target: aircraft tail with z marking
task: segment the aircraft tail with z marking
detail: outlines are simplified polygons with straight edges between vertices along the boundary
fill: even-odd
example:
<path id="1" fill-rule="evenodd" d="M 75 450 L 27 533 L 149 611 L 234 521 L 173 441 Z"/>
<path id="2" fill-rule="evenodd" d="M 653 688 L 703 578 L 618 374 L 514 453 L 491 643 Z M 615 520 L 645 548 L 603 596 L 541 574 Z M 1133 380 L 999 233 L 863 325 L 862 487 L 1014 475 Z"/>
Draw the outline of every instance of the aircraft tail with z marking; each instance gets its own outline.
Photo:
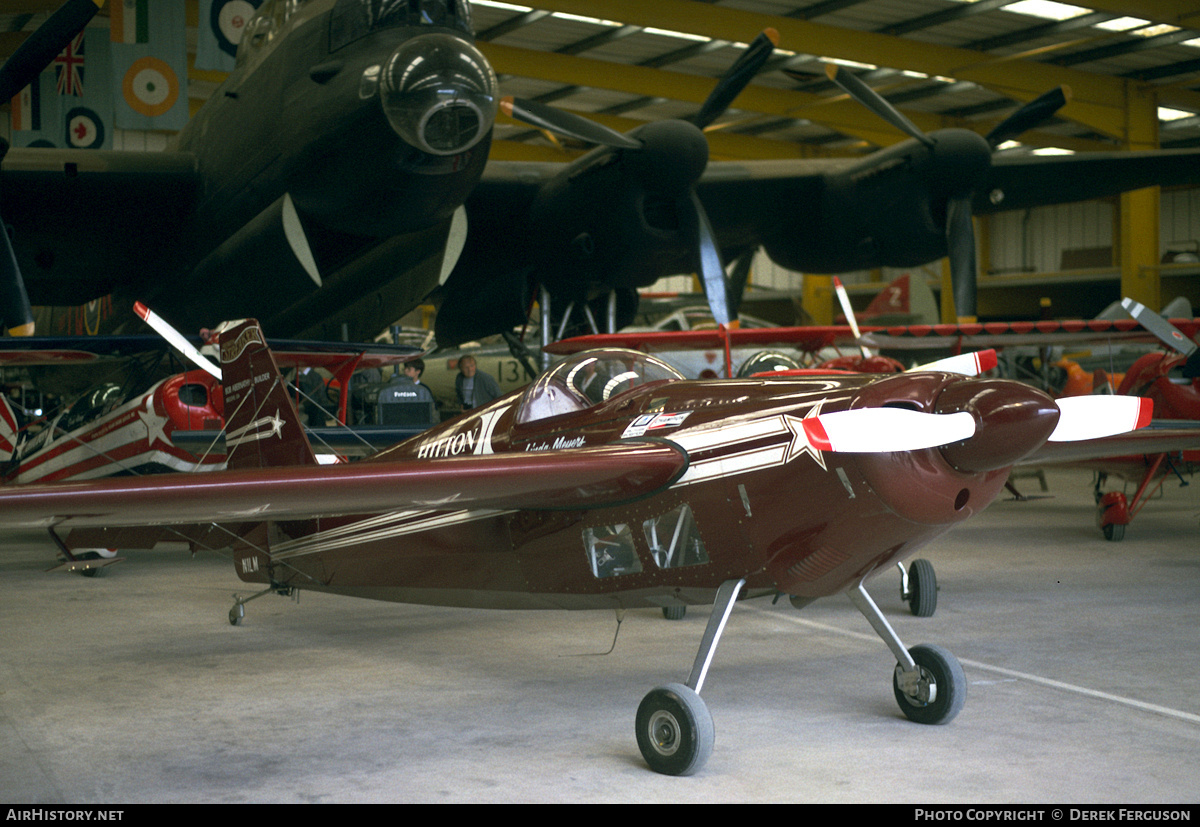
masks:
<path id="1" fill-rule="evenodd" d="M 283 466 L 310 466 L 318 463 L 286 385 L 256 319 L 225 323 L 219 331 L 224 401 L 226 444 L 229 468 L 259 468 Z"/>

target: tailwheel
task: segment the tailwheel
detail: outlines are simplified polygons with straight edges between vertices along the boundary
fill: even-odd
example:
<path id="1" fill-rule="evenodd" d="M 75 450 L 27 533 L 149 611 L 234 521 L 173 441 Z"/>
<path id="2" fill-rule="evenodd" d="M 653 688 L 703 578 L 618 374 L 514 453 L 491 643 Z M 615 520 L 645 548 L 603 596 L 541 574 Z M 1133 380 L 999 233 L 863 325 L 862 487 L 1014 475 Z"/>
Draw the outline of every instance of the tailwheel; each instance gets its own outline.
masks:
<path id="1" fill-rule="evenodd" d="M 961 710 L 965 702 L 967 685 L 964 673 L 958 661 L 949 651 L 937 646 L 922 644 L 909 649 L 909 653 L 917 668 L 908 672 L 898 663 L 893 676 L 894 693 L 901 710 L 909 720 L 924 724 L 944 724 L 952 720 Z"/>
<path id="2" fill-rule="evenodd" d="M 1102 529 L 1105 539 L 1111 541 L 1118 541 L 1122 540 L 1125 532 L 1125 525 L 1114 523 L 1104 525 Z"/>
<path id="3" fill-rule="evenodd" d="M 666 606 L 662 607 L 662 613 L 665 619 L 670 620 L 681 620 L 686 616 L 687 608 L 686 604 L 681 606 Z"/>
<path id="4" fill-rule="evenodd" d="M 639 706 L 636 717 L 636 734 L 639 748 L 651 770 L 668 775 L 691 775 L 705 764 L 712 752 L 715 736 L 711 714 L 699 694 L 683 684 L 674 683 L 655 688 L 647 694 Z"/>

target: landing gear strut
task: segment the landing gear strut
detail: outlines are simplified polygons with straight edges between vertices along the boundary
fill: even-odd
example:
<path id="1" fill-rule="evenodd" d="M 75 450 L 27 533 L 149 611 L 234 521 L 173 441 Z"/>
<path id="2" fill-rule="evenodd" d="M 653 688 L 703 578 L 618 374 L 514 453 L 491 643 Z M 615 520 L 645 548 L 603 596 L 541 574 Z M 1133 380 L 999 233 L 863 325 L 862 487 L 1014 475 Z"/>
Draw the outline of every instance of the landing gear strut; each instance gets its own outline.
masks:
<path id="1" fill-rule="evenodd" d="M 926 724 L 947 724 L 960 712 L 965 702 L 967 685 L 961 665 L 951 653 L 940 647 L 922 644 L 907 650 L 861 583 L 848 592 L 849 597 L 888 646 L 898 661 L 893 676 L 894 693 L 901 710 L 910 721 Z"/>
<path id="2" fill-rule="evenodd" d="M 720 637 L 745 580 L 725 581 L 718 589 L 711 614 L 690 675 L 686 685 L 675 683 L 655 688 L 645 696 L 638 708 L 635 724 L 635 731 L 640 751 L 652 770 L 666 775 L 689 775 L 702 768 L 711 754 L 715 738 L 711 715 L 699 694 Z"/>

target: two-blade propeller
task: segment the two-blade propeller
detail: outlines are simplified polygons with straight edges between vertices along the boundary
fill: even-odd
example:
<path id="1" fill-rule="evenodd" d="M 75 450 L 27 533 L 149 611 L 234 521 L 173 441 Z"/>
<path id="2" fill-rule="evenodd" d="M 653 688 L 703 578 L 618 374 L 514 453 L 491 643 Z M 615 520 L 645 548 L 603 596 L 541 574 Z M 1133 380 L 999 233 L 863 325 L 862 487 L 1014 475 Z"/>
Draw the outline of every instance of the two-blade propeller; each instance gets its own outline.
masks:
<path id="1" fill-rule="evenodd" d="M 698 269 L 711 311 L 718 324 L 728 326 L 736 320 L 723 266 L 710 221 L 695 190 L 695 184 L 708 161 L 705 156 L 701 161 L 679 158 L 676 162 L 686 170 L 686 179 L 674 199 L 681 228 L 698 254 Z M 643 152 L 647 144 L 637 136 L 639 131 L 625 135 L 581 116 L 532 101 L 510 97 L 502 100 L 500 108 L 514 119 L 558 135 L 632 154 Z M 690 123 L 697 132 L 710 125 L 723 113 L 769 58 L 778 40 L 778 32 L 768 28 L 757 37 L 720 79 Z M 696 143 L 708 146 L 701 133 Z M 658 163 L 641 166 L 647 171 Z M 662 178 L 659 169 L 649 173 Z"/>
<path id="2" fill-rule="evenodd" d="M 977 433 L 976 417 L 968 411 L 949 413 L 928 413 L 893 407 L 855 409 L 823 414 L 803 420 L 803 426 L 810 445 L 824 451 L 839 453 L 868 453 L 909 451 L 943 446 L 969 439 Z M 1149 424 L 1153 408 L 1151 400 L 1139 397 L 1102 395 L 1061 398 L 1057 402 L 1059 421 L 1046 441 L 1053 442 L 1069 442 L 1096 439 L 1136 430 Z"/>
<path id="3" fill-rule="evenodd" d="M 0 69 L 0 101 L 8 101 L 31 83 L 36 82 L 40 73 L 86 26 L 102 4 L 104 0 L 68 0 L 22 43 Z M 0 221 L 0 313 L 10 336 L 29 336 L 35 333 L 35 324 L 26 288 L 10 241 Z M 0 139 L 0 161 L 7 152 L 10 145 Z"/>
<path id="4" fill-rule="evenodd" d="M 958 183 L 945 181 L 945 233 L 956 312 L 960 319 L 972 319 L 976 316 L 977 298 L 977 277 L 976 248 L 972 216 L 972 202 L 978 176 L 955 173 L 947 177 L 960 179 Z M 854 99 L 929 149 L 937 165 L 940 147 L 937 137 L 927 135 L 884 98 L 843 67 L 830 64 L 827 68 L 828 77 Z M 1059 87 L 1025 104 L 991 130 L 984 139 L 992 152 L 1001 144 L 1050 118 L 1070 99 L 1069 87 Z M 948 147 L 944 150 L 947 155 L 959 155 L 951 163 L 964 161 L 969 148 L 964 144 L 961 151 Z M 985 172 L 990 160 L 983 162 L 979 173 Z M 934 174 L 947 171 L 933 169 Z"/>
<path id="5" fill-rule="evenodd" d="M 1187 378 L 1195 378 L 1200 376 L 1200 345 L 1189 339 L 1173 325 L 1161 316 L 1129 297 L 1124 297 L 1121 302 L 1126 311 L 1138 322 L 1167 346 L 1187 358 L 1182 373 Z"/>

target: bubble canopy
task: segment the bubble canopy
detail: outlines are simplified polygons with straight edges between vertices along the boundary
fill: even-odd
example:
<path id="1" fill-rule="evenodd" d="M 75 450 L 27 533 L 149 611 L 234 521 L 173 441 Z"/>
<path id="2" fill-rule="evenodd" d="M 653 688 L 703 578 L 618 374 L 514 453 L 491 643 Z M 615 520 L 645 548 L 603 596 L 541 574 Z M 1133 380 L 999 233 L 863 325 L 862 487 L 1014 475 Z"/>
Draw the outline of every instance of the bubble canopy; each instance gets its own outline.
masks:
<path id="1" fill-rule="evenodd" d="M 524 424 L 567 413 L 586 410 L 632 388 L 649 383 L 685 379 L 679 371 L 659 359 L 641 352 L 619 348 L 586 351 L 572 356 L 543 374 L 528 387 L 518 407 L 516 423 Z"/>

